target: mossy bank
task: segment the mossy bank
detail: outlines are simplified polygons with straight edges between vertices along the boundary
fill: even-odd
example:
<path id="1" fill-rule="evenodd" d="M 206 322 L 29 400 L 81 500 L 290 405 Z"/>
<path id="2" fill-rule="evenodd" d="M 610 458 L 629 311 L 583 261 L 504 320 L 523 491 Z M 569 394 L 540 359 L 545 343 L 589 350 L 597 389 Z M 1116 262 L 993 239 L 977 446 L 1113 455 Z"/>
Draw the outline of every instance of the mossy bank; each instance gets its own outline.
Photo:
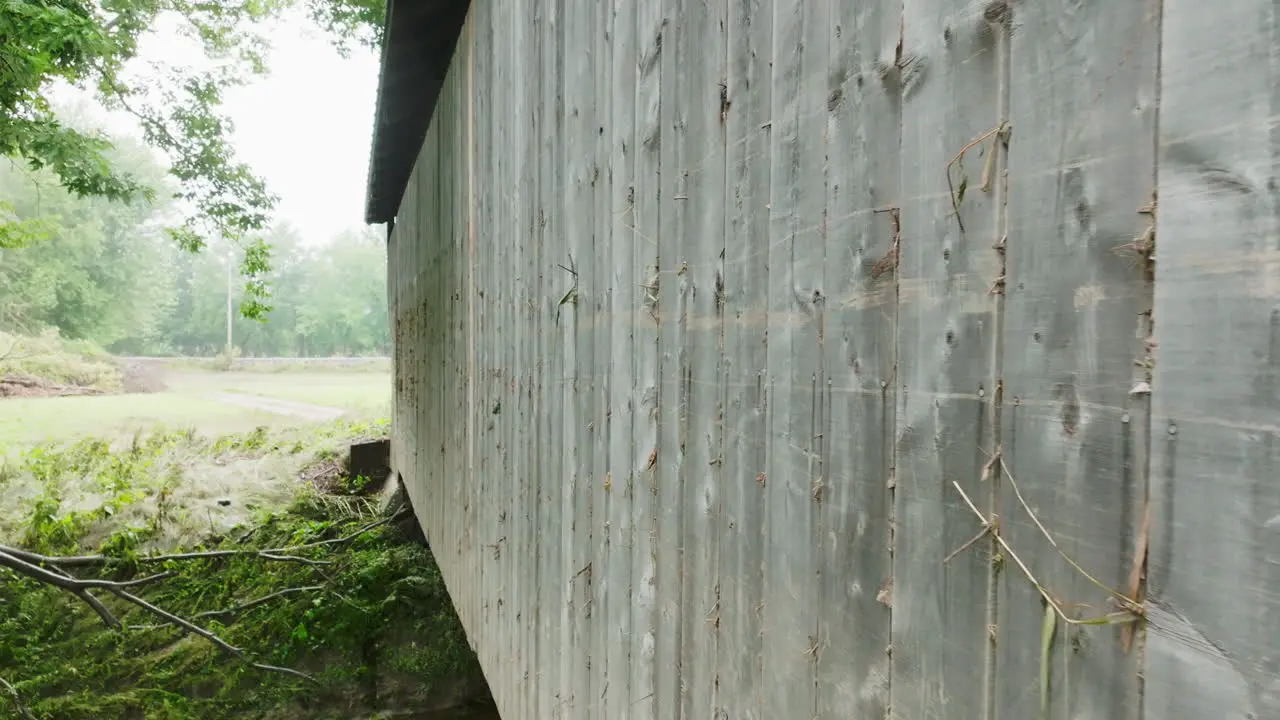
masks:
<path id="1" fill-rule="evenodd" d="M 0 470 L 0 491 L 7 499 L 0 520 L 0 542 L 50 556 L 101 554 L 109 559 L 96 568 L 74 570 L 77 576 L 122 580 L 160 572 L 174 575 L 136 590 L 147 602 L 190 620 L 244 652 L 241 659 L 105 592 L 98 596 L 126 628 L 110 631 L 96 612 L 73 594 L 0 569 L 0 677 L 10 682 L 34 718 L 356 718 L 381 712 L 418 713 L 487 697 L 479 670 L 430 553 L 400 523 L 377 524 L 380 516 L 365 479 L 344 477 L 339 453 L 349 439 L 384 434 L 385 424 L 337 423 L 313 430 L 207 438 L 188 432 L 155 432 L 115 447 L 101 440 L 32 448 Z M 223 549 L 245 551 L 306 546 L 294 554 L 306 561 L 283 561 L 248 552 L 226 556 L 153 562 L 144 559 L 152 554 Z M 316 682 L 253 667 L 245 659 L 310 674 Z M 0 691 L 0 719 L 17 712 Z"/>

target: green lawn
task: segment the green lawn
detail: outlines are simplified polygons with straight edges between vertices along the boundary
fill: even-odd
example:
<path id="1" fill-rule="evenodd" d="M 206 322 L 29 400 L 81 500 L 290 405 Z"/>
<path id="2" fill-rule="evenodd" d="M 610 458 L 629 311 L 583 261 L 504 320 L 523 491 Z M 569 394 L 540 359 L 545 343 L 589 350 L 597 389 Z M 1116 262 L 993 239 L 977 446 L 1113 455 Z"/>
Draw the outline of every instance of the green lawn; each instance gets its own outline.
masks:
<path id="1" fill-rule="evenodd" d="M 48 440 L 70 440 L 89 435 L 123 437 L 161 425 L 173 428 L 192 428 L 206 435 L 246 431 L 258 426 L 283 427 L 309 424 L 306 419 L 220 401 L 215 397 L 222 392 L 265 397 L 343 409 L 353 419 L 387 415 L 391 388 L 388 374 L 365 372 L 309 371 L 265 374 L 159 370 L 168 389 L 158 393 L 97 396 L 0 400 L 0 455 L 5 447 L 10 449 Z"/>
<path id="2" fill-rule="evenodd" d="M 345 372 L 326 370 L 268 374 L 251 372 L 203 373 L 174 373 L 165 380 L 171 390 L 186 392 L 230 392 L 261 396 L 342 409 L 359 414 L 386 414 L 389 408 L 391 385 L 389 373 Z"/>

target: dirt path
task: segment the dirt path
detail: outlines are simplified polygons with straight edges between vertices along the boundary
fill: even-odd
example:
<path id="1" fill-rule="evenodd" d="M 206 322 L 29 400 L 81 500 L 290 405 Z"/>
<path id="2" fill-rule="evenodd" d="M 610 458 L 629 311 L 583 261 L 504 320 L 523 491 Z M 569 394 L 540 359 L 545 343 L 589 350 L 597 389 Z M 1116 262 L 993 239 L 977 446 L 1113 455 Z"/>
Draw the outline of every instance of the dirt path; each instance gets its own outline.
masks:
<path id="1" fill-rule="evenodd" d="M 343 415 L 345 411 L 339 408 L 321 406 L 273 398 L 235 393 L 222 392 L 208 396 L 218 401 L 287 416 L 297 417 L 313 421 L 325 421 L 335 419 Z"/>

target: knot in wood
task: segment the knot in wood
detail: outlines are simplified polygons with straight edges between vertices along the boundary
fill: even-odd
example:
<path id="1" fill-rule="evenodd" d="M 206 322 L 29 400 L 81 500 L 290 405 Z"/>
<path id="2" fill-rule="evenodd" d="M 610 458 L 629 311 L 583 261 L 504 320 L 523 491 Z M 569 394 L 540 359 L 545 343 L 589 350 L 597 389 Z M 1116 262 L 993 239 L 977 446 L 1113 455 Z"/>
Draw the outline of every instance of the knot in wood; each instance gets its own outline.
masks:
<path id="1" fill-rule="evenodd" d="M 997 0 L 988 4 L 984 11 L 984 19 L 988 22 L 998 25 L 1003 26 L 1008 22 L 1011 12 L 1008 2 L 1004 0 Z"/>

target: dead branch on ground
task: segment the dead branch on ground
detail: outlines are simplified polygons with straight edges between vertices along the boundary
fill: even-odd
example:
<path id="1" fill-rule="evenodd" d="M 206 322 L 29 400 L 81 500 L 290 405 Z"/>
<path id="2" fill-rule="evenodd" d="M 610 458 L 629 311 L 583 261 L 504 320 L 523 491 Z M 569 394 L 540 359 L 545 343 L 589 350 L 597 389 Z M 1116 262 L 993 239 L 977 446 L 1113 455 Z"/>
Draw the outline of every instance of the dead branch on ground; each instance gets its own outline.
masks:
<path id="1" fill-rule="evenodd" d="M 287 588 L 230 608 L 199 613 L 188 619 L 162 608 L 135 594 L 131 590 L 159 582 L 176 575 L 172 570 L 127 580 L 112 580 L 76 577 L 69 570 L 73 568 L 101 568 L 118 559 L 103 555 L 70 556 L 64 557 L 44 555 L 0 544 L 0 566 L 42 584 L 65 591 L 84 602 L 113 630 L 125 629 L 125 624 L 91 592 L 97 590 L 108 592 L 120 600 L 188 633 L 197 635 L 253 668 L 300 678 L 316 684 L 314 677 L 294 669 L 255 662 L 242 649 L 232 645 L 214 633 L 196 624 L 195 619 L 218 617 L 232 617 L 279 597 L 297 593 L 325 589 L 321 585 Z M 321 548 L 332 549 L 346 546 L 371 530 L 407 518 L 412 512 L 408 507 L 340 537 L 297 545 L 260 550 L 223 550 L 143 556 L 133 559 L 137 564 L 237 557 L 255 557 L 271 561 L 294 562 L 312 566 L 330 565 L 330 561 L 313 560 L 297 554 L 303 551 Z M 4 685 L 13 697 L 24 717 L 30 717 L 12 685 L 5 681 Z"/>
<path id="2" fill-rule="evenodd" d="M 193 616 L 193 620 L 207 617 L 230 618 L 243 613 L 253 608 L 266 603 L 276 598 L 297 593 L 319 591 L 325 588 L 321 585 L 306 586 L 287 588 L 240 604 L 230 608 L 202 612 Z"/>

